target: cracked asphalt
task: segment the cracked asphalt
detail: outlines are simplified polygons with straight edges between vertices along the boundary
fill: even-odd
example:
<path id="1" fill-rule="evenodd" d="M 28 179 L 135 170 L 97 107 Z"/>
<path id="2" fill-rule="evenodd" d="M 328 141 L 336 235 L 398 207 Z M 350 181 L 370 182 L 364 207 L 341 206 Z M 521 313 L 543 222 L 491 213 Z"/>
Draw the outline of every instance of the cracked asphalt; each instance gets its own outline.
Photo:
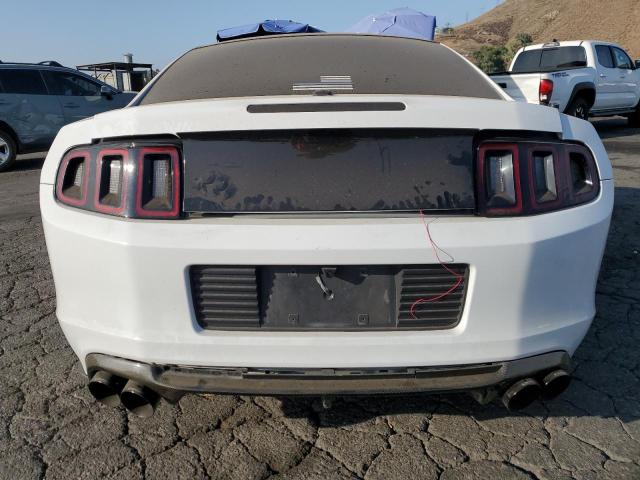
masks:
<path id="1" fill-rule="evenodd" d="M 37 205 L 38 175 L 43 160 L 36 155 L 19 161 L 16 171 L 0 174 L 0 479 L 143 479 L 266 479 L 357 479 L 540 479 L 559 480 L 640 479 L 640 198 L 640 132 L 625 128 L 621 119 L 596 122 L 616 169 L 616 208 L 597 292 L 598 316 L 575 358 L 575 379 L 567 393 L 553 402 L 538 402 L 522 413 L 510 414 L 496 403 L 482 408 L 465 395 L 355 398 L 338 398 L 329 411 L 321 409 L 317 400 L 221 396 L 185 396 L 175 407 L 162 402 L 153 419 L 141 419 L 93 402 L 86 388 L 86 378 L 55 320 L 55 295 Z"/>

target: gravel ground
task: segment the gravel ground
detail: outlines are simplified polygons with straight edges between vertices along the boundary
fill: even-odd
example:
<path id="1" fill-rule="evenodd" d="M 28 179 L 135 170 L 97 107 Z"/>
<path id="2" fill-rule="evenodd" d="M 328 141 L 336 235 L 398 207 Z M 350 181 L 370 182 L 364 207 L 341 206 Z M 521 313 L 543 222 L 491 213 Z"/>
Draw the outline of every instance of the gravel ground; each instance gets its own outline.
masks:
<path id="1" fill-rule="evenodd" d="M 596 123 L 616 168 L 616 209 L 597 293 L 598 317 L 575 357 L 575 380 L 567 393 L 554 402 L 537 403 L 523 413 L 509 414 L 500 405 L 478 406 L 465 395 L 338 399 L 330 410 L 322 410 L 314 400 L 281 400 L 262 397 L 186 396 L 175 406 L 162 403 L 154 418 L 143 420 L 93 402 L 85 386 L 86 380 L 55 319 L 55 297 L 37 205 L 38 174 L 43 159 L 33 156 L 18 162 L 18 170 L 0 175 L 0 479 L 76 478 L 165 479 L 359 478 L 483 479 L 640 479 L 640 464 L 640 207 L 640 135 L 617 120 Z"/>

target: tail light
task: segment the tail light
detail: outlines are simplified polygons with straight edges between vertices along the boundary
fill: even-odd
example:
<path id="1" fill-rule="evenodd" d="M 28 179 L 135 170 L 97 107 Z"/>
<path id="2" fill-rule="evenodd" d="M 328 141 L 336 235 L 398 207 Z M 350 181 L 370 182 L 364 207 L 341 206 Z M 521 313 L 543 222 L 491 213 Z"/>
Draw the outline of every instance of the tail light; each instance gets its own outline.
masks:
<path id="1" fill-rule="evenodd" d="M 546 79 L 541 79 L 539 87 L 539 102 L 544 105 L 549 105 L 554 89 L 554 85 L 553 81 Z"/>
<path id="2" fill-rule="evenodd" d="M 62 204 L 95 212 L 131 218 L 151 218 L 174 219 L 180 217 L 180 154 L 176 145 L 140 145 L 131 144 L 106 147 L 97 146 L 73 150 L 66 154 L 59 168 L 56 185 L 56 198 Z"/>
<path id="3" fill-rule="evenodd" d="M 495 214 L 519 213 L 522 209 L 522 197 L 519 179 L 520 174 L 519 163 L 519 150 L 516 145 L 486 144 L 480 147 L 479 164 L 479 171 L 482 172 L 481 177 L 485 180 L 479 185 L 482 189 L 481 195 L 485 200 L 485 207 L 489 209 Z"/>
<path id="4" fill-rule="evenodd" d="M 86 203 L 89 185 L 90 163 L 90 153 L 86 150 L 78 150 L 69 153 L 63 158 L 57 180 L 56 187 L 58 199 L 62 202 L 72 206 L 81 206 Z"/>
<path id="5" fill-rule="evenodd" d="M 487 216 L 510 216 L 529 215 L 559 210 L 590 202 L 599 195 L 600 185 L 596 164 L 591 152 L 585 146 L 574 144 L 520 142 L 522 143 L 493 142 L 481 144 L 478 150 L 477 180 L 478 206 L 479 214 Z"/>
<path id="6" fill-rule="evenodd" d="M 84 210 L 130 218 L 176 219 L 181 217 L 181 156 L 177 145 L 162 145 L 130 144 L 106 146 L 99 145 L 71 150 L 62 159 L 56 181 L 55 196 L 60 203 Z M 541 143 L 531 142 L 492 141 L 479 144 L 476 173 L 478 214 L 486 216 L 513 216 L 530 215 L 564 209 L 589 202 L 599 196 L 600 182 L 595 161 L 590 151 L 584 145 L 558 142 Z"/>
<path id="7" fill-rule="evenodd" d="M 142 148 L 138 153 L 138 181 L 136 199 L 136 212 L 139 217 L 174 218 L 179 214 L 179 163 L 177 149 L 170 147 Z"/>
<path id="8" fill-rule="evenodd" d="M 125 149 L 106 149 L 98 152 L 96 166 L 96 174 L 94 188 L 94 200 L 93 205 L 96 210 L 103 213 L 118 214 L 122 214 L 125 209 L 127 201 L 127 189 L 129 177 L 124 175 L 125 165 L 129 165 L 129 152 Z"/>

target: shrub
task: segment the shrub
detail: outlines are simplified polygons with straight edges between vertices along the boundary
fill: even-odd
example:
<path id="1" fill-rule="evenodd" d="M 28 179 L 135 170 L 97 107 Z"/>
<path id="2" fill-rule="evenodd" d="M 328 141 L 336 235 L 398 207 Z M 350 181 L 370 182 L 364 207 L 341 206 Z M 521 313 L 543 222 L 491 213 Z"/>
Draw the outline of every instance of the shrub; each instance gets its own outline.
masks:
<path id="1" fill-rule="evenodd" d="M 508 42 L 506 46 L 484 46 L 472 53 L 472 57 L 477 66 L 486 73 L 495 73 L 505 71 L 515 54 L 519 49 L 532 43 L 533 39 L 531 35 L 526 33 L 519 33 L 513 39 Z"/>
<path id="2" fill-rule="evenodd" d="M 477 66 L 486 73 L 497 73 L 506 70 L 506 62 L 505 58 L 508 54 L 507 49 L 501 46 L 484 46 L 472 53 L 472 57 Z"/>
<path id="3" fill-rule="evenodd" d="M 531 35 L 526 33 L 518 33 L 516 37 L 509 41 L 506 46 L 508 53 L 509 58 L 507 60 L 510 62 L 517 51 L 521 48 L 533 44 L 533 39 Z"/>

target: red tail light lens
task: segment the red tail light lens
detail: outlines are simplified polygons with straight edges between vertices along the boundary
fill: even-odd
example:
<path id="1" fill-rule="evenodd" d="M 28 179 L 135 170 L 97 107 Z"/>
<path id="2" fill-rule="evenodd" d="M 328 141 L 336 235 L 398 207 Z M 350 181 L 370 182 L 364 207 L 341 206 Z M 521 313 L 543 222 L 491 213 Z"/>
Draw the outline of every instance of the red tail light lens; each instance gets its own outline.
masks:
<path id="1" fill-rule="evenodd" d="M 138 180 L 136 202 L 136 212 L 139 217 L 154 217 L 158 218 L 175 217 L 179 212 L 179 165 L 178 154 L 176 148 L 158 147 L 141 149 L 138 153 Z"/>
<path id="2" fill-rule="evenodd" d="M 553 81 L 546 79 L 541 79 L 539 87 L 539 100 L 541 104 L 546 105 L 550 103 L 554 88 L 554 84 Z"/>
<path id="3" fill-rule="evenodd" d="M 568 164 L 567 175 L 567 180 L 569 191 L 571 192 L 570 205 L 579 205 L 590 201 L 599 194 L 600 185 L 600 181 L 595 163 L 591 156 L 585 148 L 575 145 L 567 148 L 567 160 Z"/>
<path id="4" fill-rule="evenodd" d="M 61 165 L 56 184 L 57 194 L 60 201 L 72 206 L 81 206 L 86 203 L 89 184 L 90 164 L 90 153 L 86 150 L 77 150 L 68 153 L 63 159 Z"/>
<path id="5" fill-rule="evenodd" d="M 528 215 L 548 212 L 586 203 L 596 198 L 599 193 L 600 185 L 595 161 L 590 151 L 583 146 L 575 144 L 519 142 L 519 143 L 496 142 L 482 144 L 478 150 L 477 185 L 479 214 L 489 216 L 507 216 Z"/>
<path id="6" fill-rule="evenodd" d="M 129 175 L 125 175 L 125 165 L 128 165 L 129 154 L 127 149 L 106 149 L 99 152 L 97 158 L 94 203 L 95 209 L 100 212 L 114 214 L 118 215 L 123 213 L 126 207 L 127 195 L 127 187 Z"/>
<path id="7" fill-rule="evenodd" d="M 56 198 L 60 203 L 90 211 L 132 218 L 154 218 L 171 219 L 180 218 L 180 172 L 181 166 L 179 149 L 174 145 L 131 145 L 94 146 L 70 151 L 61 162 L 56 184 Z"/>
<path id="8" fill-rule="evenodd" d="M 517 145 L 503 144 L 485 144 L 480 147 L 479 168 L 483 180 L 480 184 L 479 192 L 480 196 L 480 203 L 484 209 L 489 209 L 495 214 L 518 214 L 522 208 L 522 197 L 519 179 L 520 175 L 519 152 Z"/>

